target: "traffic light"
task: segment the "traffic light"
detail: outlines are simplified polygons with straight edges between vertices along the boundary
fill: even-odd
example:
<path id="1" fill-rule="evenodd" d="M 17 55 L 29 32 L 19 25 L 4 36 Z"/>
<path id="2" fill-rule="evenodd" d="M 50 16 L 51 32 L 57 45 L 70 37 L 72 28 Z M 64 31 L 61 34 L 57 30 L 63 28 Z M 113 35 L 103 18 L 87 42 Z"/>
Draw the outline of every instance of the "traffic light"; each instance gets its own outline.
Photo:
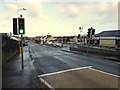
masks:
<path id="1" fill-rule="evenodd" d="M 80 38 L 80 34 L 78 34 L 78 38 Z"/>
<path id="2" fill-rule="evenodd" d="M 87 34 L 88 32 L 87 36 L 90 37 L 91 35 L 91 28 L 89 28 Z"/>
<path id="3" fill-rule="evenodd" d="M 17 18 L 13 18 L 13 33 L 14 35 L 18 35 L 17 28 Z"/>
<path id="4" fill-rule="evenodd" d="M 96 34 L 95 33 L 95 29 L 92 29 L 92 35 Z"/>
<path id="5" fill-rule="evenodd" d="M 24 18 L 18 18 L 19 30 L 19 34 L 25 34 L 25 24 L 24 26 L 25 22 L 24 24 Z"/>

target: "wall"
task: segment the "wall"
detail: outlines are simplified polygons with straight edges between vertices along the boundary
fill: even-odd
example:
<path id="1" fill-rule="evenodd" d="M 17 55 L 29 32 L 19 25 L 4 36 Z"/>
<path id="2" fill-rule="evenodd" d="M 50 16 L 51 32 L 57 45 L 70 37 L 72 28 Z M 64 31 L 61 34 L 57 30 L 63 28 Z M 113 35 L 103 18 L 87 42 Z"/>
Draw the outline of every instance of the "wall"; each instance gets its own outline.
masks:
<path id="1" fill-rule="evenodd" d="M 16 40 L 10 39 L 7 35 L 5 36 L 2 35 L 2 64 L 5 64 L 7 61 L 18 53 L 18 42 Z"/>

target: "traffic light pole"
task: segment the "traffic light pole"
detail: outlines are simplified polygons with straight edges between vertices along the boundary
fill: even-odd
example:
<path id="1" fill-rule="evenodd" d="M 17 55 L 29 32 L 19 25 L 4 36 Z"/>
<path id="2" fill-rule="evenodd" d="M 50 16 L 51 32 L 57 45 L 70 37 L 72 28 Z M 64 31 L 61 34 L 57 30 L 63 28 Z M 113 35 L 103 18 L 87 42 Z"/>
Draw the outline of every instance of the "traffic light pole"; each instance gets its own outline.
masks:
<path id="1" fill-rule="evenodd" d="M 23 56 L 23 35 L 21 35 L 21 55 L 22 67 L 21 65 L 22 71 L 24 69 Z"/>
<path id="2" fill-rule="evenodd" d="M 27 10 L 28 9 L 22 8 L 22 9 L 19 9 L 17 10 L 17 34 L 18 34 L 18 46 L 19 46 L 19 51 L 21 55 L 21 60 L 22 62 L 21 63 L 22 65 L 21 65 L 22 71 L 24 69 L 24 62 L 23 62 L 23 35 L 22 34 L 24 34 L 23 32 L 22 34 L 19 31 L 20 28 L 19 28 L 20 26 L 18 14 L 19 15 L 19 12 L 20 10 Z M 20 43 L 20 39 L 19 36 L 21 34 L 21 43 Z M 20 15 L 20 18 L 22 18 L 22 15 Z M 23 24 L 24 24 L 24 21 Z M 20 45 L 21 44 L 21 45 Z"/>
<path id="3" fill-rule="evenodd" d="M 89 36 L 88 44 L 87 51 L 87 55 L 88 55 L 90 47 L 90 38 Z"/>
<path id="4" fill-rule="evenodd" d="M 92 34 L 92 29 L 90 32 L 90 37 L 88 39 L 88 44 L 87 51 L 87 55 L 88 55 L 90 47 L 90 41 Z"/>

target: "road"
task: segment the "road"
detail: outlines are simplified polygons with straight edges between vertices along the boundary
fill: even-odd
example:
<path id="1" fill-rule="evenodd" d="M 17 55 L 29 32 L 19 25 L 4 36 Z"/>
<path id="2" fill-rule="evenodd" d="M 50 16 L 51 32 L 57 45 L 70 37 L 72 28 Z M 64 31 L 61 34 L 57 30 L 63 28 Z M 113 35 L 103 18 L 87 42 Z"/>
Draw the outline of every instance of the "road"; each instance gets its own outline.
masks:
<path id="1" fill-rule="evenodd" d="M 103 59 L 93 56 L 88 56 L 74 53 L 68 52 L 66 52 L 62 49 L 68 49 L 69 46 L 67 44 L 66 47 L 60 48 L 56 47 L 52 47 L 44 45 L 37 44 L 32 42 L 29 42 L 28 45 L 30 51 L 33 59 L 32 60 L 32 65 L 34 70 L 35 68 L 35 70 L 37 74 L 37 75 L 51 73 L 60 71 L 74 68 L 89 66 L 92 66 L 92 68 L 102 71 L 106 72 L 111 74 L 118 75 L 118 66 L 119 64 L 117 62 L 109 60 Z"/>
<path id="2" fill-rule="evenodd" d="M 100 58 L 93 56 L 87 56 L 86 54 L 82 54 L 77 52 L 71 51 L 69 49 L 69 44 L 64 45 L 64 47 L 62 48 L 49 46 L 37 44 L 33 42 L 28 42 L 28 46 L 26 46 L 23 48 L 24 52 L 24 70 L 21 70 L 21 59 L 19 55 L 17 55 L 13 58 L 7 63 L 2 67 L 2 74 L 3 78 L 2 85 L 3 88 L 42 88 L 43 85 L 41 81 L 40 83 L 40 78 L 37 77 L 40 76 L 46 76 L 42 78 L 51 80 L 52 81 L 48 81 L 50 85 L 61 88 L 62 86 L 66 88 L 67 88 L 66 83 L 67 85 L 69 84 L 68 88 L 73 87 L 73 86 L 76 88 L 84 88 L 88 87 L 90 88 L 97 87 L 102 87 L 104 88 L 108 86 L 109 88 L 118 87 L 118 78 L 112 76 L 114 75 L 118 75 L 118 69 L 119 71 L 118 65 L 120 65 L 120 63 L 118 62 Z M 107 75 L 100 73 L 90 69 L 83 69 L 78 72 L 72 72 L 77 68 L 83 68 L 88 66 L 88 67 L 92 67 L 92 69 L 93 69 L 101 71 L 105 73 L 107 73 Z M 54 76 L 54 74 L 52 75 L 51 73 L 59 73 L 61 72 L 65 72 Z M 48 73 L 51 76 L 47 76 Z M 58 83 L 56 85 L 56 82 L 60 82 Z M 66 72 L 67 71 L 71 71 L 70 72 Z M 53 78 L 49 78 L 52 77 L 55 77 Z M 61 81 L 62 78 L 62 83 Z M 12 80 L 12 84 L 11 82 Z"/>

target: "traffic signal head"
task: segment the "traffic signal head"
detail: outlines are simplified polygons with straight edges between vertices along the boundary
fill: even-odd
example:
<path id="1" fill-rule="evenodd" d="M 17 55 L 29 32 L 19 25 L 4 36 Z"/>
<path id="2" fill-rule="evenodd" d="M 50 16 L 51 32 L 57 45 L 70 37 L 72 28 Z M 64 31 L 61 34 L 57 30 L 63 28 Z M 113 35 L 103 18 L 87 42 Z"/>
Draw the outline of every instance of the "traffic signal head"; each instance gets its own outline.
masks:
<path id="1" fill-rule="evenodd" d="M 24 22 L 24 18 L 18 18 L 19 30 L 19 34 L 25 34 L 25 27 Z"/>
<path id="2" fill-rule="evenodd" d="M 92 29 L 92 35 L 96 34 L 95 33 L 95 29 Z"/>
<path id="3" fill-rule="evenodd" d="M 17 18 L 13 18 L 13 33 L 14 35 L 18 35 L 17 28 Z"/>
<path id="4" fill-rule="evenodd" d="M 78 38 L 80 38 L 80 34 L 78 34 Z"/>
<path id="5" fill-rule="evenodd" d="M 91 31 L 91 29 L 89 27 L 87 34 L 88 32 L 87 36 L 90 37 Z"/>

